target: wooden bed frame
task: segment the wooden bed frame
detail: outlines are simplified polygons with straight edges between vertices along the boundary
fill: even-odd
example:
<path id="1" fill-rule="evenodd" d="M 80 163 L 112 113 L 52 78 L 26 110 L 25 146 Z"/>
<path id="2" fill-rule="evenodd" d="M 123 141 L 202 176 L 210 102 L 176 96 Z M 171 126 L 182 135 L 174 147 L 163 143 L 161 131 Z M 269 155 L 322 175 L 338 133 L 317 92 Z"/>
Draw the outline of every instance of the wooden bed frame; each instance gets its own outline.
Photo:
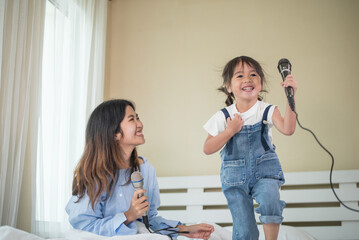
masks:
<path id="1" fill-rule="evenodd" d="M 281 199 L 287 202 L 287 206 L 283 213 L 284 220 L 282 225 L 286 225 L 298 227 L 317 239 L 359 239 L 359 212 L 351 211 L 339 204 L 333 193 L 329 183 L 329 171 L 319 171 L 317 172 L 293 172 L 285 173 L 286 182 L 281 189 Z M 216 175 L 209 176 L 190 176 L 168 177 L 158 177 L 161 199 L 161 206 L 159 209 L 159 215 L 169 219 L 178 219 L 187 224 L 192 224 L 205 221 L 212 222 L 224 227 L 232 225 L 232 218 L 225 198 L 221 190 L 220 176 Z M 359 210 L 359 170 L 344 170 L 340 171 L 333 171 L 332 178 L 335 190 L 340 199 L 349 207 Z M 259 222 L 257 213 L 256 215 L 257 222 Z"/>

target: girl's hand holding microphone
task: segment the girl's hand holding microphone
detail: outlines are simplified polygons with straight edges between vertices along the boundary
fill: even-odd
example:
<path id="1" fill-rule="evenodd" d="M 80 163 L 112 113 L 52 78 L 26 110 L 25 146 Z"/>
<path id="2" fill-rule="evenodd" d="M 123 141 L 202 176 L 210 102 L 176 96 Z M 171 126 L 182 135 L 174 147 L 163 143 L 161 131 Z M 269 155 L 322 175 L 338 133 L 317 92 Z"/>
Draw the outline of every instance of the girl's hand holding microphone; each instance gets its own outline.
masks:
<path id="1" fill-rule="evenodd" d="M 133 195 L 131 200 L 131 204 L 129 210 L 124 213 L 127 219 L 125 222 L 126 225 L 135 220 L 143 216 L 145 212 L 149 210 L 149 206 L 148 197 L 145 195 L 143 194 L 147 191 L 144 189 L 139 189 L 141 190 L 136 190 Z M 141 198 L 137 196 L 141 195 L 142 194 Z"/>
<path id="2" fill-rule="evenodd" d="M 294 96 L 297 90 L 298 85 L 296 80 L 295 80 L 293 75 L 287 75 L 285 79 L 285 81 L 281 82 L 281 84 L 284 88 L 287 87 L 292 87 L 294 92 Z"/>

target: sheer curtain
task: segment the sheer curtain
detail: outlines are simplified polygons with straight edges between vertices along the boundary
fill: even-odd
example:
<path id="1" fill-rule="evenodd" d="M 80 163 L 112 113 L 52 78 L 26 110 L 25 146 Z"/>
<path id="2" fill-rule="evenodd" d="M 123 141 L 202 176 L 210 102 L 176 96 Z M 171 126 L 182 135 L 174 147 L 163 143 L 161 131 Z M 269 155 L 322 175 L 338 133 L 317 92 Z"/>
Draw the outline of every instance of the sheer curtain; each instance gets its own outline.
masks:
<path id="1" fill-rule="evenodd" d="M 45 10 L 45 0 L 0 0 L 0 116 L 0 225 L 8 225 L 16 227 L 21 186 L 23 173 L 24 161 L 33 161 L 36 157 L 37 126 L 39 107 L 39 91 L 41 84 L 41 70 L 42 48 L 44 24 Z"/>
<path id="2" fill-rule="evenodd" d="M 52 0 L 47 3 L 46 14 L 43 61 L 42 104 L 38 138 L 38 155 L 36 167 L 36 171 L 33 175 L 36 179 L 36 192 L 34 201 L 32 232 L 43 237 L 61 237 L 69 227 L 65 206 L 71 195 L 72 180 L 74 167 L 80 158 L 84 147 L 85 131 L 87 119 L 92 110 L 103 100 L 103 92 L 107 11 L 107 0 L 95 0 L 91 1 L 85 0 Z"/>

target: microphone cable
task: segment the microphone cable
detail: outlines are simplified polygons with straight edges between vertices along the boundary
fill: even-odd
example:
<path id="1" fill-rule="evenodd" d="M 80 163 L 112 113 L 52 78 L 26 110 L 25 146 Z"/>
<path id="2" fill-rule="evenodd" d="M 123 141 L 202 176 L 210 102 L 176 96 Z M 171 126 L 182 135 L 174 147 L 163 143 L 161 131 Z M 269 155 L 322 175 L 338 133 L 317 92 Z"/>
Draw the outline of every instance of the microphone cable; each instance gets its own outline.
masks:
<path id="1" fill-rule="evenodd" d="M 171 240 L 173 240 L 172 236 L 171 235 L 182 233 L 187 234 L 189 234 L 189 231 L 178 231 L 178 228 L 171 227 L 167 227 L 167 228 L 160 229 L 153 232 L 151 233 L 160 233 L 160 234 L 168 236 Z M 163 234 L 159 232 L 162 231 L 166 231 L 171 232 L 167 234 Z"/>
<path id="2" fill-rule="evenodd" d="M 296 120 L 298 124 L 302 129 L 307 131 L 311 133 L 317 142 L 321 147 L 324 150 L 330 155 L 332 161 L 331 165 L 330 174 L 330 186 L 336 198 L 342 206 L 343 206 L 348 209 L 352 211 L 359 212 L 359 210 L 352 208 L 343 203 L 338 196 L 335 191 L 333 186 L 332 179 L 332 175 L 334 164 L 334 157 L 329 150 L 328 150 L 323 146 L 314 133 L 310 129 L 303 127 L 299 121 L 298 117 L 298 113 L 296 111 L 292 111 L 296 114 Z"/>
<path id="3" fill-rule="evenodd" d="M 173 227 L 169 227 L 161 229 L 155 230 L 156 231 L 151 231 L 150 227 L 145 224 L 146 227 L 149 232 L 150 233 L 159 234 L 167 236 L 172 240 L 173 240 L 172 235 L 181 233 L 185 234 L 189 234 L 189 231 L 178 231 L 178 228 Z M 162 233 L 161 232 L 161 231 L 165 231 L 170 232 L 166 234 Z"/>

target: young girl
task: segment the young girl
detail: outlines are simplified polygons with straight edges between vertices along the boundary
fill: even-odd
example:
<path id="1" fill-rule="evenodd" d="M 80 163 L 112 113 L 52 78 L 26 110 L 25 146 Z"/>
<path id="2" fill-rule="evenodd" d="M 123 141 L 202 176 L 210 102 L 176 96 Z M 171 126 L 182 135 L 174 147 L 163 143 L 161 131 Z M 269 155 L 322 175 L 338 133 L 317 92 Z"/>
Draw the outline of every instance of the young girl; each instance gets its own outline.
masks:
<path id="1" fill-rule="evenodd" d="M 125 235 L 133 235 L 137 233 L 137 227 L 134 221 L 142 221 L 143 214 L 148 210 L 148 218 L 152 231 L 171 227 L 181 232 L 187 231 L 186 237 L 208 239 L 213 231 L 213 226 L 206 224 L 200 224 L 189 226 L 181 225 L 180 221 L 167 220 L 157 215 L 157 209 L 160 204 L 159 191 L 155 171 L 153 167 L 145 158 L 137 156 L 136 146 L 144 144 L 143 125 L 135 111 L 134 105 L 130 102 L 125 100 L 110 100 L 99 105 L 92 113 L 87 124 L 85 149 L 83 155 L 74 172 L 72 196 L 65 209 L 69 215 L 69 221 L 74 228 L 87 231 L 106 236 Z M 144 179 L 144 189 L 136 190 L 130 183 L 130 176 L 136 170 L 140 171 Z M 146 192 L 147 196 L 137 197 Z M 165 234 L 172 233 L 164 231 Z"/>
<path id="2" fill-rule="evenodd" d="M 220 155 L 222 160 L 221 169 L 221 179 L 223 192 L 226 197 L 233 220 L 233 239 L 258 239 L 259 235 L 253 209 L 253 198 L 260 205 L 254 210 L 261 215 L 259 219 L 263 226 L 266 239 L 277 239 L 280 224 L 283 218 L 282 212 L 286 202 L 280 200 L 279 189 L 284 182 L 284 178 L 279 160 L 275 152 L 275 147 L 272 143 L 272 136 L 271 129 L 273 125 L 283 134 L 290 135 L 294 133 L 296 125 L 296 116 L 287 103 L 285 115 L 282 117 L 277 107 L 261 101 L 262 97 L 258 94 L 264 91 L 263 86 L 265 79 L 262 68 L 258 62 L 248 56 L 243 56 L 235 58 L 228 62 L 223 71 L 222 76 L 224 80 L 223 85 L 219 90 L 224 92 L 227 96 L 226 103 L 227 107 L 217 112 L 203 127 L 209 133 L 204 145 L 204 154 L 212 154 L 220 150 Z M 288 75 L 282 85 L 284 87 L 292 87 L 296 92 L 297 84 L 292 75 Z"/>

